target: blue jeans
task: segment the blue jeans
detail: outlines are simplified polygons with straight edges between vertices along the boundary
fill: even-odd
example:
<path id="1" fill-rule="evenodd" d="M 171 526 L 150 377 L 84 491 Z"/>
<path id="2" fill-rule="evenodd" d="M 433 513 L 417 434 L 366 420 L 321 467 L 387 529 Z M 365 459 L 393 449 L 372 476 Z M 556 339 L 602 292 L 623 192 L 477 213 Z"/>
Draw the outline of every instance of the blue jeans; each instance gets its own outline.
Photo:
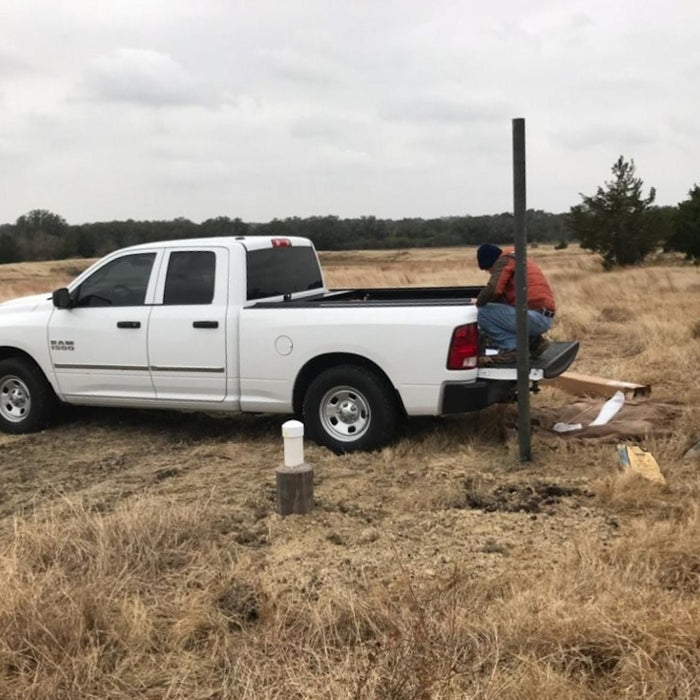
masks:
<path id="1" fill-rule="evenodd" d="M 509 305 L 496 303 L 489 303 L 484 306 L 478 308 L 478 324 L 480 332 L 489 337 L 500 349 L 511 350 L 516 348 L 517 342 L 516 312 L 515 307 Z M 529 339 L 545 333 L 552 327 L 553 318 L 545 316 L 538 311 L 528 310 L 527 316 L 528 333 Z"/>

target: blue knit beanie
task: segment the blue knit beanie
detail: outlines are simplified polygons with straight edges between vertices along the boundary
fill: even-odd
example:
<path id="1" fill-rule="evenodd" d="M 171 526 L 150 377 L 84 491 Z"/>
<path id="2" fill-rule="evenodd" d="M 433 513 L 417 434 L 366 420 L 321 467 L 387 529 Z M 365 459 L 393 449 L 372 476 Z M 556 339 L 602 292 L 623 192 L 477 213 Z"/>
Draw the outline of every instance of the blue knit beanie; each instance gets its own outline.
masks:
<path id="1" fill-rule="evenodd" d="M 493 244 L 485 243 L 480 246 L 477 251 L 477 259 L 479 268 L 483 270 L 487 270 L 491 268 L 502 253 L 502 249 Z"/>

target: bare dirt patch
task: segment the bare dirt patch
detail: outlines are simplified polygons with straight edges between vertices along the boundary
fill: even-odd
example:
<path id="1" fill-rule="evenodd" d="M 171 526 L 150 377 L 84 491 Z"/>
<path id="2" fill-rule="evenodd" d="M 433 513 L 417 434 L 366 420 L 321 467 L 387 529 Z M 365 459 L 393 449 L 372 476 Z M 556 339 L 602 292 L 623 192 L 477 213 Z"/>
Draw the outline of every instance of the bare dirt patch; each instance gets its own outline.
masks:
<path id="1" fill-rule="evenodd" d="M 588 499 L 593 498 L 593 494 L 590 490 L 584 494 L 580 488 L 573 486 L 565 486 L 545 481 L 525 482 L 519 482 L 500 485 L 488 491 L 483 490 L 469 478 L 465 484 L 465 501 L 466 507 L 482 510 L 486 512 L 517 512 L 532 513 L 551 512 L 566 499 L 568 504 L 578 504 L 583 496 Z"/>

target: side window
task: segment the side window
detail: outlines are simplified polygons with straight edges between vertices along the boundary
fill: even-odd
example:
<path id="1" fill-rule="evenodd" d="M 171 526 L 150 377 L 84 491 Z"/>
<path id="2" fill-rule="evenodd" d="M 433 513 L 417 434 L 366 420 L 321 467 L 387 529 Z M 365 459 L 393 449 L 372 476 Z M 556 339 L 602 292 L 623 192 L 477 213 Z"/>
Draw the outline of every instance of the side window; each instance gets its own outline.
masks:
<path id="1" fill-rule="evenodd" d="M 163 301 L 163 305 L 195 305 L 210 304 L 214 296 L 216 257 L 214 251 L 182 251 L 171 253 L 168 264 Z"/>
<path id="2" fill-rule="evenodd" d="M 143 305 L 156 253 L 143 253 L 120 257 L 108 263 L 96 271 L 79 286 L 74 304 L 78 307 L 135 306 Z"/>

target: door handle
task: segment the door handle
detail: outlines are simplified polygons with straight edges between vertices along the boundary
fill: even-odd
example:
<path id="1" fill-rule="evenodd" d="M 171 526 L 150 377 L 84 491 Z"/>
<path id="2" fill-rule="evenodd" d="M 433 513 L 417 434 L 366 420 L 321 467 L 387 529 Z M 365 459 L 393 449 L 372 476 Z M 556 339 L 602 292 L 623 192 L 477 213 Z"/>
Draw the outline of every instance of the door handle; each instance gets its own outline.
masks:
<path id="1" fill-rule="evenodd" d="M 219 324 L 218 321 L 193 321 L 193 328 L 218 328 Z"/>
<path id="2" fill-rule="evenodd" d="M 120 321 L 116 323 L 118 328 L 124 328 L 133 329 L 141 327 L 141 323 L 137 321 Z"/>

